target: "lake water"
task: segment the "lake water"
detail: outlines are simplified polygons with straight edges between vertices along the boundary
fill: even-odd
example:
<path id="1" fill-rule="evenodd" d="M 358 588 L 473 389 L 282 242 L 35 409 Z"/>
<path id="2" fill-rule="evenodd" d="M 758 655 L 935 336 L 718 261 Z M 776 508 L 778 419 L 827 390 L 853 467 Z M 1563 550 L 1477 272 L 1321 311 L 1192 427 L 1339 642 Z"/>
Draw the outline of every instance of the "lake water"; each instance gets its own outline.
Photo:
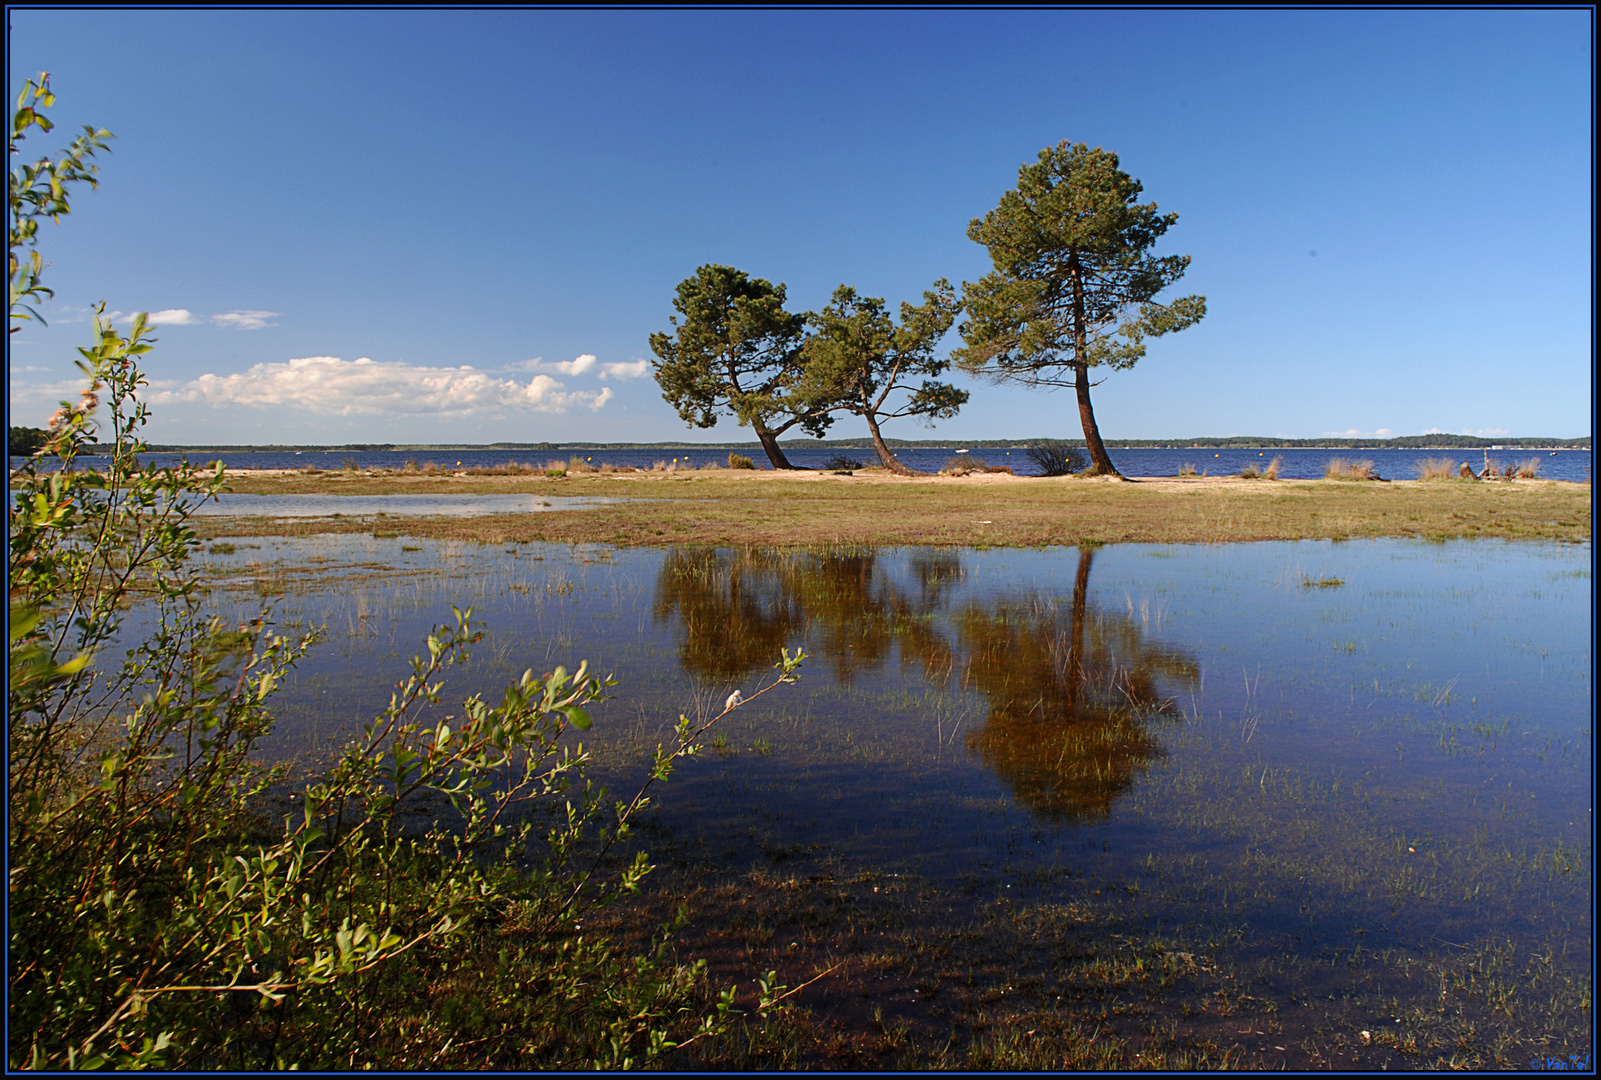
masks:
<path id="1" fill-rule="evenodd" d="M 732 869 L 802 866 L 917 881 L 965 912 L 1065 910 L 1215 965 L 1241 994 L 1275 1002 L 1280 1023 L 1296 1010 L 1343 1008 L 1351 1040 L 1371 1023 L 1465 1024 L 1505 1054 L 1588 1051 L 1593 981 L 1593 586 L 1589 545 L 1374 541 L 982 551 L 916 548 L 805 553 L 720 549 L 616 550 L 599 546 L 485 546 L 343 536 L 238 541 L 231 552 L 204 555 L 220 607 L 242 615 L 275 594 L 279 621 L 327 624 L 329 635 L 282 690 L 271 753 L 315 757 L 380 710 L 430 626 L 469 604 L 489 630 L 469 669 L 453 674 L 447 699 L 582 659 L 621 681 L 591 731 L 599 774 L 624 791 L 680 712 L 704 716 L 736 688 L 751 695 L 785 647 L 807 649 L 802 678 L 723 720 L 721 747 L 685 764 L 660 791 L 648 843 Z"/>
<path id="2" fill-rule="evenodd" d="M 394 469 L 430 463 L 447 469 L 497 466 L 509 461 L 538 466 L 576 456 L 600 463 L 648 468 L 656 462 L 679 460 L 699 466 L 710 462 L 727 463 L 728 447 L 689 450 L 627 449 L 603 450 L 558 448 L 540 451 L 495 450 L 302 452 L 194 453 L 187 455 L 194 461 L 222 460 L 229 469 L 363 468 Z M 1387 479 L 1414 479 L 1419 460 L 1442 457 L 1482 468 L 1486 454 L 1480 450 L 1349 450 L 1303 449 L 1270 450 L 1174 448 L 1113 449 L 1109 452 L 1121 471 L 1127 476 L 1174 476 L 1187 466 L 1211 476 L 1231 476 L 1247 465 L 1264 466 L 1276 456 L 1282 457 L 1281 476 L 1292 479 L 1320 478 L 1331 457 L 1374 461 L 1377 473 Z M 1488 457 L 1502 465 L 1540 458 L 1540 478 L 1590 482 L 1594 455 L 1588 450 L 1490 450 Z M 841 450 L 785 445 L 786 454 L 796 466 L 819 468 L 838 455 L 870 465 L 878 463 L 871 450 Z M 922 471 L 937 471 L 965 445 L 955 441 L 946 447 L 906 449 L 896 452 L 905 464 Z M 1038 472 L 1021 450 L 972 449 L 969 454 L 993 465 L 1009 465 L 1021 476 Z M 752 457 L 757 469 L 770 467 L 759 449 L 744 447 L 737 452 Z M 159 464 L 176 463 L 184 455 L 164 453 L 148 455 Z"/>

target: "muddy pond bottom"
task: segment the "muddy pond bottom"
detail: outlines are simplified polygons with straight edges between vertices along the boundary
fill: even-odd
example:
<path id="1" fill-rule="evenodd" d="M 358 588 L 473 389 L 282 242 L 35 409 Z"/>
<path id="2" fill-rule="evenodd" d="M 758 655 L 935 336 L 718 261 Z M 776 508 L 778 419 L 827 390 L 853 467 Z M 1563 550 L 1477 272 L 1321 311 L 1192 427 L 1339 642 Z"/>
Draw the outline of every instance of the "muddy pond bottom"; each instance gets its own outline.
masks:
<path id="1" fill-rule="evenodd" d="M 679 715 L 713 715 L 735 688 L 750 696 L 786 647 L 808 652 L 801 679 L 721 721 L 710 747 L 654 792 L 657 808 L 641 835 L 664 889 L 684 895 L 721 881 L 730 900 L 705 942 L 754 967 L 836 955 L 844 938 L 877 944 L 887 969 L 881 1000 L 927 1022 L 1100 1001 L 1090 1022 L 1137 1031 L 1182 1028 L 1250 1051 L 1252 1064 L 1309 1067 L 1527 1066 L 1535 1058 L 1589 1053 L 1593 994 L 1592 586 L 1589 547 L 1489 542 L 1352 541 L 985 551 L 938 549 L 791 551 L 473 545 L 327 535 L 242 541 L 207 556 L 221 610 L 244 615 L 274 595 L 279 622 L 326 625 L 328 634 L 281 693 L 270 753 L 314 760 L 380 710 L 431 626 L 470 605 L 488 635 L 446 690 L 452 699 L 581 658 L 620 681 L 587 735 L 598 777 L 626 796 Z M 960 998 L 952 970 L 988 970 L 988 997 Z"/>

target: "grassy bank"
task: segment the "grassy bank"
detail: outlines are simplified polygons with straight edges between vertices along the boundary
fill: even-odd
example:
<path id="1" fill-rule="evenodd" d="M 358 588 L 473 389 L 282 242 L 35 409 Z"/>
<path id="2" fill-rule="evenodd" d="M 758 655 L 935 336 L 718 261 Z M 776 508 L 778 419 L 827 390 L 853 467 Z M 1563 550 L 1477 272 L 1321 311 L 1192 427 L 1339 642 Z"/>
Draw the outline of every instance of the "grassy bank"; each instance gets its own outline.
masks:
<path id="1" fill-rule="evenodd" d="M 708 470 L 543 476 L 344 472 L 262 472 L 233 474 L 229 489 L 252 494 L 525 494 L 626 498 L 632 501 L 587 510 L 450 519 L 377 515 L 290 520 L 208 518 L 195 521 L 207 536 L 360 532 L 493 542 L 597 542 L 626 546 L 701 543 L 807 546 L 823 544 L 1002 546 L 1129 542 L 1206 543 L 1231 541 L 1403 537 L 1434 539 L 1487 538 L 1581 542 L 1591 538 L 1591 485 L 1551 481 L 1406 481 L 1393 483 L 1205 478 L 1124 482 L 999 475 L 899 479 L 877 469 L 850 475 Z"/>

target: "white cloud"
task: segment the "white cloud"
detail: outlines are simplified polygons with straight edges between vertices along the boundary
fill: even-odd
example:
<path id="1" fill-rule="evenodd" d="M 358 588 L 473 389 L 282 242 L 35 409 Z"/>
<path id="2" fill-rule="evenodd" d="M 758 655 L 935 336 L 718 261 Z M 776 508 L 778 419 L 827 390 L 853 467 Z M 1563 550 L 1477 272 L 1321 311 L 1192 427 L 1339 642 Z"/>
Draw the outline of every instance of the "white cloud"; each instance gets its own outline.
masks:
<path id="1" fill-rule="evenodd" d="M 254 365 L 245 372 L 228 375 L 205 374 L 172 390 L 152 395 L 152 403 L 180 401 L 205 403 L 214 406 L 285 406 L 322 414 L 463 415 L 509 408 L 559 414 L 574 408 L 600 409 L 613 395 L 608 387 L 599 392 L 569 391 L 548 375 L 536 374 L 526 385 L 462 366 L 453 368 L 416 366 L 401 362 L 377 362 L 365 357 L 349 362 L 333 357 L 313 357 Z"/>
<path id="2" fill-rule="evenodd" d="M 647 361 L 641 359 L 629 362 L 613 362 L 602 365 L 601 372 L 603 377 L 624 380 L 643 377 L 649 372 L 649 365 Z"/>
<path id="3" fill-rule="evenodd" d="M 1344 431 L 1325 431 L 1321 434 L 1325 437 L 1358 438 L 1368 437 L 1381 438 L 1392 438 L 1394 433 L 1392 429 L 1380 428 L 1373 431 L 1360 430 L 1352 428 Z"/>
<path id="4" fill-rule="evenodd" d="M 150 325 L 191 325 L 198 321 L 192 313 L 186 309 L 166 309 L 148 314 L 147 320 Z"/>
<path id="5" fill-rule="evenodd" d="M 573 376 L 583 374 L 595 366 L 597 358 L 592 354 L 582 354 L 571 361 L 553 363 L 551 367 L 562 374 Z"/>
<path id="6" fill-rule="evenodd" d="M 511 371 L 545 371 L 567 376 L 591 374 L 604 378 L 624 380 L 642 377 L 649 372 L 649 364 L 643 360 L 599 364 L 594 354 L 581 354 L 571 361 L 547 362 L 538 357 L 506 365 L 502 370 Z"/>
<path id="7" fill-rule="evenodd" d="M 280 313 L 258 310 L 236 310 L 231 312 L 210 316 L 215 324 L 228 328 L 242 330 L 256 330 L 277 325 L 266 320 L 276 317 Z"/>

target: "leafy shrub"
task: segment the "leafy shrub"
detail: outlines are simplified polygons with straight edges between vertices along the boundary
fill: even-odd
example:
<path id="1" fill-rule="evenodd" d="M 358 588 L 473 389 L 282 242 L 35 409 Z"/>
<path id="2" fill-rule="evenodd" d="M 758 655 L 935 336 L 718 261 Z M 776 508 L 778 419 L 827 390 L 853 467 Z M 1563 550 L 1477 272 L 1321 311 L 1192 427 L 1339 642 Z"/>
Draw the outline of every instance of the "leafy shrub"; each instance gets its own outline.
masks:
<path id="1" fill-rule="evenodd" d="M 257 763 L 252 750 L 271 729 L 270 696 L 314 640 L 315 631 L 294 641 L 275 633 L 264 615 L 236 628 L 204 615 L 187 558 L 199 545 L 187 517 L 222 486 L 223 472 L 140 465 L 145 408 L 133 396 L 145 381 L 133 362 L 147 325 L 140 315 L 125 339 L 100 317 L 91 388 L 52 432 L 53 473 L 30 462 L 13 482 L 10 710 L 11 954 L 48 961 L 12 966 L 9 1058 L 12 1067 L 409 1068 L 450 1061 L 463 1068 L 510 1061 L 526 1067 L 643 1063 L 733 1018 L 731 991 L 712 1012 L 695 1012 L 704 970 L 673 966 L 663 937 L 647 956 L 617 956 L 607 942 L 577 933 L 585 914 L 636 889 L 650 867 L 641 853 L 608 876 L 598 870 L 647 798 L 616 805 L 584 781 L 586 758 L 565 737 L 590 725 L 587 709 L 612 683 L 579 670 L 524 675 L 492 703 L 474 695 L 454 715 L 440 716 L 442 675 L 478 638 L 467 611 L 434 631 L 389 705 L 327 771 L 290 790 L 284 769 Z M 147 596 L 156 630 L 116 667 L 94 662 L 120 629 L 122 610 Z M 117 439 L 105 473 L 79 469 L 75 458 L 91 427 L 89 403 L 104 395 Z M 696 750 L 707 727 L 681 718 L 675 747 L 658 748 L 648 785 Z M 405 823 L 437 816 L 426 800 L 448 808 L 444 822 L 420 831 Z M 785 657 L 779 681 L 791 679 L 799 658 Z M 449 1056 L 452 1041 L 481 1047 Z"/>
<path id="2" fill-rule="evenodd" d="M 568 736 L 591 726 L 587 709 L 612 683 L 586 671 L 526 672 L 493 702 L 475 695 L 445 716 L 441 676 L 479 638 L 467 611 L 434 631 L 386 708 L 324 771 L 298 784 L 253 753 L 273 725 L 270 698 L 318 635 L 275 633 L 265 612 L 237 627 L 207 615 L 189 558 L 200 545 L 188 518 L 223 487 L 223 470 L 142 462 L 146 380 L 135 361 L 150 348 L 143 313 L 122 336 L 99 307 L 93 347 L 81 350 L 89 386 L 52 416 L 44 453 L 12 476 L 9 530 L 8 774 L 9 881 L 8 1062 L 9 1068 L 487 1068 L 630 1067 L 729 1029 L 734 991 L 710 992 L 701 966 L 672 963 L 666 927 L 644 955 L 624 955 L 603 938 L 580 933 L 585 914 L 636 889 L 650 868 L 643 852 L 607 871 L 651 785 L 694 752 L 717 717 L 698 725 L 681 717 L 673 744 L 658 747 L 644 787 L 627 803 L 613 803 L 586 782 L 587 753 Z M 61 168 L 12 171 L 12 210 L 13 302 L 45 291 L 17 254 L 29 213 L 66 213 Z M 96 414 L 109 429 L 109 459 L 84 469 L 78 458 L 97 438 Z M 142 640 L 120 641 L 132 605 L 151 629 Z M 745 701 L 792 679 L 802 657 L 783 655 L 778 678 Z M 785 998 L 769 972 L 761 1009 Z M 12 145 L 32 122 L 14 114 Z M 51 103 L 41 85 L 29 83 L 35 102 Z"/>
<path id="3" fill-rule="evenodd" d="M 749 457 L 730 452 L 727 459 L 728 468 L 735 469 L 753 470 L 755 467 L 753 460 Z"/>
<path id="4" fill-rule="evenodd" d="M 836 472 L 849 472 L 859 470 L 865 467 L 861 461 L 842 455 L 836 455 L 823 464 L 823 469 Z"/>
<path id="5" fill-rule="evenodd" d="M 1079 450 L 1060 440 L 1040 439 L 1023 451 L 1043 476 L 1066 476 L 1082 471 L 1086 466 L 1086 460 Z"/>

